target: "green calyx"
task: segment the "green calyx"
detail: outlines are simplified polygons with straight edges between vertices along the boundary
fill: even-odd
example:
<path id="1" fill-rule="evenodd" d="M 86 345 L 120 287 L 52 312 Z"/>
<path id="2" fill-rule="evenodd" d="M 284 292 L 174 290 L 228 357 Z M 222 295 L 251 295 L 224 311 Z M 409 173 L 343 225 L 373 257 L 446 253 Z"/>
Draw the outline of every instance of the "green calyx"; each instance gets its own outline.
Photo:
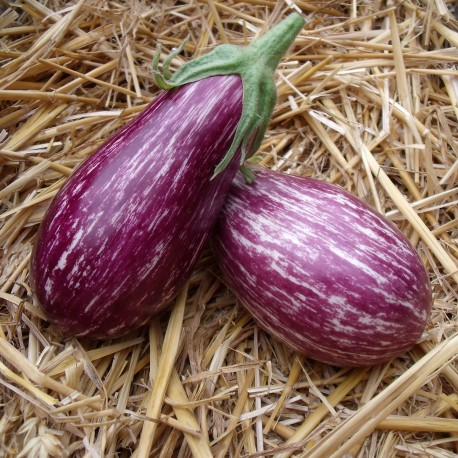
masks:
<path id="1" fill-rule="evenodd" d="M 158 69 L 160 54 L 160 46 L 157 50 L 152 63 L 154 77 L 159 87 L 163 89 L 169 89 L 200 80 L 210 76 L 236 74 L 241 77 L 243 86 L 243 103 L 242 114 L 232 144 L 224 157 L 215 169 L 214 176 L 220 173 L 230 162 L 237 150 L 241 147 L 241 158 L 242 172 L 245 159 L 256 152 L 260 146 L 273 112 L 277 97 L 274 76 L 275 71 L 282 57 L 306 22 L 299 13 L 292 13 L 263 36 L 245 47 L 227 44 L 221 45 L 206 55 L 194 59 L 184 64 L 172 75 L 169 69 L 170 62 L 183 49 L 184 43 L 164 60 L 161 73 Z"/>

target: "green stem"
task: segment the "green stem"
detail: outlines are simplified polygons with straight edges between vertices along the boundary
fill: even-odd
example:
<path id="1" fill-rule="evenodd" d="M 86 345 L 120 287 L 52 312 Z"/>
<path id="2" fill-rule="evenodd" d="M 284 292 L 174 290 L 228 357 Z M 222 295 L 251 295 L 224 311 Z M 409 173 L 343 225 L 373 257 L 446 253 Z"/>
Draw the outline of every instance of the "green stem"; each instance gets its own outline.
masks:
<path id="1" fill-rule="evenodd" d="M 299 13 L 292 13 L 263 36 L 245 47 L 224 44 L 217 47 L 210 53 L 192 60 L 183 65 L 171 76 L 168 68 L 171 58 L 165 59 L 162 73 L 158 70 L 159 56 L 155 56 L 153 60 L 153 72 L 158 86 L 164 89 L 168 89 L 203 79 L 210 76 L 220 75 L 237 74 L 241 76 L 243 87 L 243 105 L 241 118 L 237 127 L 233 142 L 222 161 L 216 166 L 214 176 L 221 172 L 231 160 L 238 149 L 244 145 L 249 145 L 249 149 L 246 153 L 242 147 L 241 166 L 247 156 L 252 156 L 260 146 L 273 112 L 277 97 L 274 78 L 275 71 L 282 57 L 286 52 L 306 22 Z"/>
<path id="2" fill-rule="evenodd" d="M 255 50 L 260 55 L 264 62 L 264 65 L 269 68 L 274 73 L 282 58 L 295 39 L 298 34 L 302 29 L 306 21 L 297 13 L 292 13 L 263 36 L 251 43 L 248 47 Z"/>

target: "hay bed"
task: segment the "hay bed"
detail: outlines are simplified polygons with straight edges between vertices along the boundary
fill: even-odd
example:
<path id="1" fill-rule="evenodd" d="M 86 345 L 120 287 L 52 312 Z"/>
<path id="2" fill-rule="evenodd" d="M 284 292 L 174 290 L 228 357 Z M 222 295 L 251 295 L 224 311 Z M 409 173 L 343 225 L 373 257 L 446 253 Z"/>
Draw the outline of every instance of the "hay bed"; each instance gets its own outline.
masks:
<path id="1" fill-rule="evenodd" d="M 244 44 L 286 15 L 291 2 L 261 1 L 117 2 L 24 0 L 4 7 L 0 16 L 1 194 L 0 361 L 0 456 L 133 456 L 178 457 L 196 456 L 407 457 L 450 457 L 458 455 L 458 372 L 453 360 L 458 351 L 457 322 L 458 152 L 458 24 L 445 0 L 313 2 L 295 2 L 308 17 L 308 23 L 277 71 L 279 100 L 260 154 L 264 165 L 284 172 L 315 177 L 344 186 L 393 220 L 417 248 L 431 276 L 435 303 L 424 337 L 412 351 L 384 365 L 363 369 L 339 369 L 296 355 L 258 328 L 221 280 L 209 251 L 202 257 L 186 292 L 182 293 L 171 310 L 130 336 L 104 343 L 69 339 L 49 324 L 32 300 L 28 283 L 28 263 L 37 228 L 50 201 L 71 171 L 112 133 L 132 118 L 157 92 L 149 67 L 158 39 L 168 52 L 190 35 L 184 54 L 173 59 L 174 67 L 222 42 Z"/>

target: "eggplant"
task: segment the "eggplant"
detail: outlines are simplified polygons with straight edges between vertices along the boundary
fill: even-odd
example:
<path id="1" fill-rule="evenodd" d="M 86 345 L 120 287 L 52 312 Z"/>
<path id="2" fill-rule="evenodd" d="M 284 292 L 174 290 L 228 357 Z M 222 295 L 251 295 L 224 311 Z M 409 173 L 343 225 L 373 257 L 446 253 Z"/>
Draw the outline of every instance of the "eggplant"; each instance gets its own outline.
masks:
<path id="1" fill-rule="evenodd" d="M 358 198 L 339 187 L 319 180 L 288 175 L 266 169 L 258 169 L 253 183 L 249 184 L 238 174 L 227 195 L 211 241 L 216 259 L 228 284 L 262 328 L 297 352 L 319 361 L 338 366 L 367 366 L 385 362 L 408 351 L 421 337 L 430 314 L 432 294 L 428 275 L 416 251 L 405 236 L 388 220 Z"/>
<path id="2" fill-rule="evenodd" d="M 158 84 L 166 89 L 131 122 L 111 138 L 77 168 L 53 200 L 39 229 L 31 260 L 30 281 L 34 297 L 49 319 L 66 334 L 101 339 L 117 337 L 138 328 L 168 305 L 188 280 L 215 223 L 225 194 L 245 155 L 251 155 L 261 140 L 272 112 L 276 96 L 273 75 L 278 62 L 304 24 L 303 17 L 294 13 L 260 39 L 243 48 L 226 45 L 222 53 L 216 48 L 212 53 L 187 63 L 171 76 L 168 67 L 169 58 L 165 61 L 163 75 L 159 75 L 155 58 L 154 70 Z M 259 56 L 247 72 L 246 57 Z M 272 83 L 266 90 L 265 82 Z"/>
<path id="3" fill-rule="evenodd" d="M 233 161 L 223 173 L 210 180 L 215 167 L 231 143 L 242 109 L 242 85 L 239 76 L 216 76 L 164 93 L 156 99 L 132 122 L 114 136 L 76 170 L 53 201 L 40 227 L 31 262 L 31 282 L 35 296 L 48 318 L 67 333 L 94 338 L 114 337 L 144 324 L 155 310 L 159 310 L 177 294 L 190 274 L 216 218 L 224 195 L 238 167 L 238 161 Z M 194 119 L 191 125 L 183 121 L 190 118 Z"/>

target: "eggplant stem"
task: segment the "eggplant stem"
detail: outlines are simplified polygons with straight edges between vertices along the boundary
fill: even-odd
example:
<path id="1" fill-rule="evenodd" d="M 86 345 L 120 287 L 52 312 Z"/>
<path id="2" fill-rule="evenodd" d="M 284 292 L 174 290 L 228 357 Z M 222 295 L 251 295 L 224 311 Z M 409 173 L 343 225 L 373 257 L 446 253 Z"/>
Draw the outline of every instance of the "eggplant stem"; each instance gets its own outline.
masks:
<path id="1" fill-rule="evenodd" d="M 162 46 L 158 42 L 153 58 L 151 65 L 153 76 L 157 85 L 163 89 L 171 89 L 175 86 L 173 84 L 169 83 L 163 74 L 159 69 L 159 64 L 161 53 Z"/>
<path id="2" fill-rule="evenodd" d="M 163 63 L 163 67 L 162 68 L 163 74 L 166 80 L 170 80 L 172 78 L 172 74 L 170 71 L 169 66 L 171 62 L 177 55 L 181 53 L 187 43 L 189 39 L 189 36 L 184 39 L 184 40 L 181 44 L 166 57 Z"/>
<path id="3" fill-rule="evenodd" d="M 169 68 L 170 63 L 175 56 L 181 52 L 186 43 L 186 40 L 164 60 L 162 74 L 158 69 L 160 57 L 160 46 L 159 44 L 152 63 L 153 75 L 158 86 L 164 89 L 169 89 L 200 80 L 211 76 L 235 74 L 241 76 L 243 88 L 243 104 L 242 113 L 230 148 L 215 169 L 213 177 L 217 176 L 230 162 L 241 146 L 241 165 L 249 157 L 256 153 L 262 142 L 275 106 L 277 97 L 274 79 L 274 73 L 280 60 L 305 24 L 304 18 L 299 13 L 292 13 L 263 36 L 245 47 L 225 44 L 219 46 L 209 53 L 192 60 L 183 65 L 172 75 Z"/>

